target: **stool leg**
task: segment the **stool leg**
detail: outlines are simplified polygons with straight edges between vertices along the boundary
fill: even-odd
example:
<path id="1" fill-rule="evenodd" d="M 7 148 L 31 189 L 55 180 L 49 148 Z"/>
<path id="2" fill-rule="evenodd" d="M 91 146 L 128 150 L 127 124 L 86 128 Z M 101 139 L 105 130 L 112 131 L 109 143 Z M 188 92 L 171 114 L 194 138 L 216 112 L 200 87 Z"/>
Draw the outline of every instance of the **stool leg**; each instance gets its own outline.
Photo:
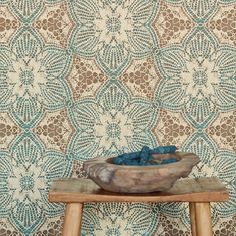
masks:
<path id="1" fill-rule="evenodd" d="M 83 204 L 81 203 L 68 203 L 66 206 L 65 217 L 63 231 L 62 235 L 65 236 L 79 236 L 80 234 L 81 222 L 82 218 Z"/>
<path id="2" fill-rule="evenodd" d="M 191 228 L 192 236 L 197 236 L 196 221 L 195 205 L 195 203 L 191 202 L 193 203 L 189 203 L 190 217 Z"/>
<path id="3" fill-rule="evenodd" d="M 212 229 L 211 216 L 210 203 L 208 202 L 206 203 L 195 203 L 195 214 L 196 220 L 197 236 L 213 236 Z"/>

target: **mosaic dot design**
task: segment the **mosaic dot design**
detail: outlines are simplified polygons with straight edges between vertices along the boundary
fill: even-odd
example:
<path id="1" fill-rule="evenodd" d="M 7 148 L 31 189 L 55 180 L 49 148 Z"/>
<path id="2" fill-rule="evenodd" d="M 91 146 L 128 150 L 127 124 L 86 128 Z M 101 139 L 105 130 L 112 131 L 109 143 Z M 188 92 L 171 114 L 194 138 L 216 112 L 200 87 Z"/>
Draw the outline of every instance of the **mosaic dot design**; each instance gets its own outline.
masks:
<path id="1" fill-rule="evenodd" d="M 87 178 L 83 168 L 83 162 L 96 157 L 105 158 L 127 152 L 138 151 L 145 145 L 151 148 L 160 145 L 176 145 L 180 150 L 193 152 L 200 156 L 201 161 L 192 171 L 189 177 L 208 176 L 217 176 L 228 187 L 230 199 L 227 203 L 211 203 L 214 235 L 233 235 L 236 230 L 236 176 L 236 128 L 236 44 L 235 35 L 236 0 L 185 1 L 177 0 L 45 0 L 0 0 L 0 235 L 34 236 L 61 235 L 63 220 L 64 205 L 49 203 L 47 196 L 52 180 L 58 178 L 66 177 Z M 138 236 L 158 235 L 191 235 L 187 204 L 177 203 L 148 204 L 140 203 L 90 203 L 85 205 L 82 226 L 82 235 Z"/>
<path id="2" fill-rule="evenodd" d="M 22 190 L 24 190 L 28 191 L 32 189 L 33 189 L 34 185 L 34 179 L 30 176 L 25 175 L 24 177 L 23 175 L 20 179 L 20 186 Z"/>

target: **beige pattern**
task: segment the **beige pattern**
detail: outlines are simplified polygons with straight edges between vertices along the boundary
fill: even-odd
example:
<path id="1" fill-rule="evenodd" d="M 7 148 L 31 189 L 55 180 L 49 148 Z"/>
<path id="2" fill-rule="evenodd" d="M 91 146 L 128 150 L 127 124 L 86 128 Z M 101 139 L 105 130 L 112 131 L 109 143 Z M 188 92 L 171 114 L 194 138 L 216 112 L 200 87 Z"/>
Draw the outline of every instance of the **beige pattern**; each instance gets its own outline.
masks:
<path id="1" fill-rule="evenodd" d="M 236 5 L 231 5 L 227 6 L 222 6 L 218 11 L 211 19 L 210 21 L 206 23 L 206 25 L 215 35 L 221 43 L 223 43 L 230 44 L 235 46 L 236 44 Z"/>
<path id="2" fill-rule="evenodd" d="M 227 149 L 236 152 L 236 111 L 231 111 L 233 112 L 221 113 L 220 113 L 216 120 L 206 129 L 206 131 L 212 138 L 217 144 L 220 149 Z"/>
<path id="3" fill-rule="evenodd" d="M 133 96 L 139 96 L 146 98 L 150 100 L 153 100 L 155 91 L 156 88 L 159 83 L 160 79 L 160 74 L 154 63 L 154 59 L 150 56 L 149 58 L 141 60 L 133 60 L 128 68 L 119 78 L 131 91 Z"/>
<path id="4" fill-rule="evenodd" d="M 61 234 L 64 218 L 63 216 L 59 216 L 61 217 L 57 217 L 47 218 L 43 225 L 41 226 L 37 232 L 32 235 L 35 236 L 61 236 Z"/>
<path id="5" fill-rule="evenodd" d="M 0 43 L 4 43 L 10 40 L 10 39 L 12 35 L 20 26 L 20 22 L 12 15 L 7 6 L 1 6 L 0 9 Z"/>
<path id="6" fill-rule="evenodd" d="M 190 229 L 188 230 L 182 230 L 186 227 L 184 227 L 182 222 L 181 219 L 177 218 L 173 218 L 166 216 L 163 214 L 161 214 L 160 217 L 160 224 L 158 225 L 158 229 L 154 236 L 190 236 Z"/>
<path id="7" fill-rule="evenodd" d="M 69 120 L 68 119 L 66 110 L 60 110 L 62 111 L 52 112 L 48 112 L 41 121 L 33 130 L 33 131 L 42 141 L 45 145 L 47 149 L 52 150 L 56 150 L 64 152 L 66 150 L 71 137 L 75 131 L 73 127 L 71 125 Z"/>
<path id="8" fill-rule="evenodd" d="M 215 109 L 219 99 L 214 89 L 226 78 L 218 79 L 221 72 L 232 78 L 235 74 L 234 54 L 229 58 L 213 53 L 217 46 L 234 50 L 236 45 L 236 1 L 195 0 L 174 0 L 146 1 L 126 0 L 123 6 L 118 4 L 124 1 L 112 1 L 115 8 L 104 6 L 100 0 L 77 0 L 73 1 L 59 0 L 0 0 L 0 42 L 1 46 L 0 57 L 0 95 L 4 94 L 1 89 L 8 83 L 12 95 L 0 108 L 0 151 L 9 151 L 24 131 L 27 135 L 33 132 L 39 145 L 44 145 L 47 152 L 52 150 L 71 154 L 69 149 L 77 131 L 71 123 L 73 119 L 69 112 L 71 107 L 85 98 L 99 101 L 100 90 L 110 79 L 113 84 L 120 82 L 130 100 L 140 98 L 159 108 L 157 95 L 162 91 L 161 83 L 170 78 L 164 78 L 170 68 L 162 68 L 157 59 L 170 45 L 175 49 L 184 48 L 185 39 L 194 45 L 186 49 L 184 54 L 180 54 L 179 58 L 183 57 L 184 69 L 181 73 L 180 87 L 168 87 L 172 93 L 175 88 L 184 89 L 186 102 L 191 96 L 200 100 L 204 97 L 213 103 L 208 108 L 216 116 L 205 125 L 199 122 L 194 128 L 188 123 L 186 114 L 182 114 L 176 107 L 175 111 L 164 108 L 155 112 L 157 119 L 151 124 L 155 124 L 154 130 L 149 129 L 149 134 L 155 133 L 154 141 L 159 145 L 175 145 L 181 150 L 198 132 L 207 139 L 209 143 L 204 143 L 203 139 L 194 138 L 195 146 L 191 149 L 202 155 L 202 161 L 193 170 L 190 177 L 203 176 L 221 176 L 222 182 L 233 188 L 236 182 L 226 175 L 233 174 L 234 161 L 221 164 L 220 160 L 227 161 L 228 154 L 216 156 L 213 149 L 236 152 L 236 111 L 226 107 L 223 112 L 216 113 Z M 44 104 L 46 95 L 57 91 L 57 85 L 60 90 L 64 85 L 68 93 L 65 103 L 65 108 L 42 110 L 45 115 L 39 115 L 31 124 L 26 118 L 21 124 L 15 111 L 16 104 L 5 109 L 8 103 L 25 100 L 32 98 Z M 124 110 L 124 114 L 120 114 L 117 107 L 117 123 L 113 122 L 111 115 L 102 114 L 99 109 L 100 104 L 96 104 L 94 111 L 100 118 L 92 132 L 101 137 L 102 148 L 108 146 L 108 133 L 115 141 L 120 134 L 123 136 L 136 130 L 130 126 L 131 120 L 126 118 L 128 110 Z M 159 216 L 155 236 L 190 236 L 190 228 L 182 218 L 171 217 L 164 211 L 155 213 L 155 218 Z M 39 225 L 29 233 L 35 236 L 61 236 L 63 216 L 51 217 L 43 215 Z M 235 236 L 236 226 L 236 217 L 225 218 L 215 217 L 214 231 L 215 236 Z M 21 175 L 27 175 L 22 163 L 18 166 L 11 165 L 11 177 L 5 181 L 11 187 L 17 189 L 14 195 L 24 202 L 24 191 L 20 192 L 20 183 Z M 123 231 L 127 223 L 122 218 L 122 213 L 115 206 L 110 218 L 106 213 L 105 208 L 97 208 L 105 217 L 100 222 L 101 228 L 94 233 L 104 236 L 104 230 L 114 218 L 119 215 L 116 225 Z M 8 218 L 0 218 L 0 236 L 23 236 L 20 231 L 22 227 Z M 71 176 L 77 178 L 87 177 L 83 167 L 83 161 L 74 160 Z M 208 58 L 201 58 L 201 45 L 204 53 L 204 40 L 213 41 L 212 56 Z M 29 195 L 39 202 L 40 198 L 39 190 L 35 187 L 46 188 L 44 184 L 38 180 Z M 130 210 L 124 217 L 132 216 L 132 227 L 137 227 L 137 221 L 147 213 L 140 214 L 140 204 L 135 216 Z M 120 70 L 106 71 L 105 67 L 115 66 L 116 60 L 127 62 L 123 67 L 119 65 Z M 49 79 L 47 71 L 51 65 L 53 72 L 64 84 L 56 84 L 54 77 Z M 40 168 L 32 164 L 28 169 L 40 179 Z M 150 216 L 146 222 L 140 222 L 146 231 L 153 220 Z M 88 40 L 93 48 L 87 56 L 84 46 Z M 24 107 L 19 102 L 19 111 L 27 117 L 28 113 L 24 113 L 29 103 Z M 182 63 L 178 58 L 170 59 L 167 54 L 167 66 L 176 61 Z M 119 148 L 127 144 L 124 138 L 117 141 Z M 189 50 L 195 51 L 200 55 L 196 61 Z M 79 7 L 77 16 L 72 6 L 83 6 L 87 12 Z M 47 63 L 53 62 L 47 69 L 42 62 L 45 55 Z M 44 88 L 48 84 L 55 89 L 48 92 Z M 48 48 L 52 51 L 48 55 L 40 54 Z M 213 66 L 216 60 L 224 61 L 217 67 Z M 108 45 L 110 50 L 117 50 L 113 54 L 104 49 Z M 62 48 L 66 50 L 62 57 L 58 52 Z M 137 42 L 140 53 L 133 48 Z M 173 215 L 180 209 L 172 207 Z M 173 70 L 173 78 L 180 65 L 176 65 L 176 70 Z M 224 83 L 229 88 L 233 87 L 233 83 Z M 83 24 L 95 24 L 87 29 Z M 140 49 L 151 50 L 145 54 Z M 119 51 L 122 58 L 115 57 Z M 150 208 L 150 213 L 154 212 L 154 208 Z M 203 33 L 208 36 L 200 38 Z M 167 93 L 162 96 L 168 99 Z M 192 105 L 197 109 L 198 104 Z M 96 12 L 96 19 L 92 20 Z M 30 216 L 30 212 L 23 217 Z M 208 151 L 213 153 L 207 156 Z M 144 28 L 142 22 L 146 22 Z M 13 62 L 9 62 L 9 57 Z"/>
<path id="9" fill-rule="evenodd" d="M 8 149 L 9 147 L 9 146 L 15 137 L 17 135 L 21 132 L 20 128 L 15 124 L 8 113 L 0 113 L 0 149 L 3 150 Z"/>
<path id="10" fill-rule="evenodd" d="M 236 228 L 236 216 L 235 216 L 231 218 L 226 218 L 221 220 L 215 227 L 214 235 L 217 236 L 235 236 Z"/>
<path id="11" fill-rule="evenodd" d="M 179 148 L 181 148 L 186 140 L 190 135 L 194 133 L 194 129 L 185 121 L 181 114 L 182 113 L 176 113 L 161 109 L 163 110 L 160 111 L 160 115 L 157 121 L 156 125 L 154 129 L 154 133 L 156 136 L 159 145 L 175 145 Z"/>
<path id="12" fill-rule="evenodd" d="M 73 164 L 73 171 L 71 175 L 72 178 L 87 178 L 88 176 L 83 167 L 83 163 L 84 162 L 80 161 L 75 160 Z"/>
<path id="13" fill-rule="evenodd" d="M 153 24 L 154 27 L 158 37 L 159 37 L 161 47 L 168 46 L 166 45 L 177 43 L 181 43 L 184 38 L 195 25 L 195 24 L 191 19 L 191 18 L 187 16 L 182 6 L 178 6 L 169 4 L 164 1 L 161 1 L 160 11 L 159 11 Z"/>
<path id="14" fill-rule="evenodd" d="M 91 60 L 85 59 L 76 55 L 77 56 L 74 56 L 72 67 L 66 78 L 69 83 L 70 86 L 72 91 L 74 100 L 77 100 L 84 97 L 91 96 L 95 96 L 96 92 L 101 85 L 108 79 L 107 75 L 98 67 L 94 61 L 95 60 Z"/>
<path id="15" fill-rule="evenodd" d="M 7 74 L 9 83 L 13 87 L 12 90 L 12 101 L 16 101 L 18 97 L 25 97 L 27 100 L 30 96 L 39 98 L 37 99 L 41 101 L 42 101 L 43 97 L 42 96 L 42 91 L 46 86 L 47 80 L 45 74 L 46 69 L 44 65 L 43 67 L 40 60 L 38 60 L 38 61 L 33 58 L 28 59 L 28 57 L 22 58 L 23 59 L 16 58 L 14 54 L 11 54 L 12 59 L 14 60 L 12 68 Z M 27 61 L 27 63 L 24 62 Z"/>
<path id="16" fill-rule="evenodd" d="M 0 225 L 0 236 L 24 236 L 21 233 L 16 230 L 7 218 L 1 218 Z"/>
<path id="17" fill-rule="evenodd" d="M 56 43 L 63 46 L 64 47 L 66 47 L 68 42 L 68 38 L 75 24 L 70 18 L 67 8 L 67 4 L 63 1 L 63 3 L 56 5 L 45 5 L 44 11 L 42 11 L 42 13 L 33 24 L 33 27 L 37 29 L 37 30 L 43 37 L 46 43 Z"/>

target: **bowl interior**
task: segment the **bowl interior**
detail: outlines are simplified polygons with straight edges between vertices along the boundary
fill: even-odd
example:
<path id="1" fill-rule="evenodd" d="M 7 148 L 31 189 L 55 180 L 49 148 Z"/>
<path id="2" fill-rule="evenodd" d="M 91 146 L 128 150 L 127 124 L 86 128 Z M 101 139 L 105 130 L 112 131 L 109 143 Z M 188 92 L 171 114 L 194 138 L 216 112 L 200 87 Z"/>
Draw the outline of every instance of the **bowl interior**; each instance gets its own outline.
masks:
<path id="1" fill-rule="evenodd" d="M 167 154 L 152 154 L 153 159 L 156 160 L 160 161 L 164 159 L 176 158 L 177 161 L 180 161 L 181 160 L 181 156 L 180 156 L 176 153 L 169 153 Z M 112 159 L 116 157 L 112 157 L 107 159 L 106 159 L 105 163 L 106 161 L 106 163 L 113 164 L 112 160 L 114 160 Z"/>

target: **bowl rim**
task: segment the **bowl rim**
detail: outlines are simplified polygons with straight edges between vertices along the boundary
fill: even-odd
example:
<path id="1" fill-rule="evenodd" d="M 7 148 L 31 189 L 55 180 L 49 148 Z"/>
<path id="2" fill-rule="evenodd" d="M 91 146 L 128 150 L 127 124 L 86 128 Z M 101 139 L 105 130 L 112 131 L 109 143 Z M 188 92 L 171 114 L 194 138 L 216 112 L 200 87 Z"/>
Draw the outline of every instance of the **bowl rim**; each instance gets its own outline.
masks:
<path id="1" fill-rule="evenodd" d="M 166 164 L 156 165 L 142 166 L 124 165 L 120 165 L 112 163 L 109 163 L 108 160 L 111 160 L 116 157 L 110 157 L 105 159 L 103 158 L 95 158 L 84 162 L 84 165 L 97 164 L 102 164 L 106 163 L 108 168 L 109 167 L 123 169 L 136 169 L 134 170 L 143 169 L 159 169 L 167 167 L 176 167 L 180 165 L 183 165 L 183 163 L 188 163 L 192 165 L 195 160 L 195 166 L 199 161 L 200 163 L 200 159 L 196 154 L 188 152 L 182 152 L 178 151 L 174 153 L 160 154 L 160 155 L 173 155 L 177 156 L 179 160 L 176 162 Z M 158 155 L 159 155 L 159 154 L 155 154 Z"/>

